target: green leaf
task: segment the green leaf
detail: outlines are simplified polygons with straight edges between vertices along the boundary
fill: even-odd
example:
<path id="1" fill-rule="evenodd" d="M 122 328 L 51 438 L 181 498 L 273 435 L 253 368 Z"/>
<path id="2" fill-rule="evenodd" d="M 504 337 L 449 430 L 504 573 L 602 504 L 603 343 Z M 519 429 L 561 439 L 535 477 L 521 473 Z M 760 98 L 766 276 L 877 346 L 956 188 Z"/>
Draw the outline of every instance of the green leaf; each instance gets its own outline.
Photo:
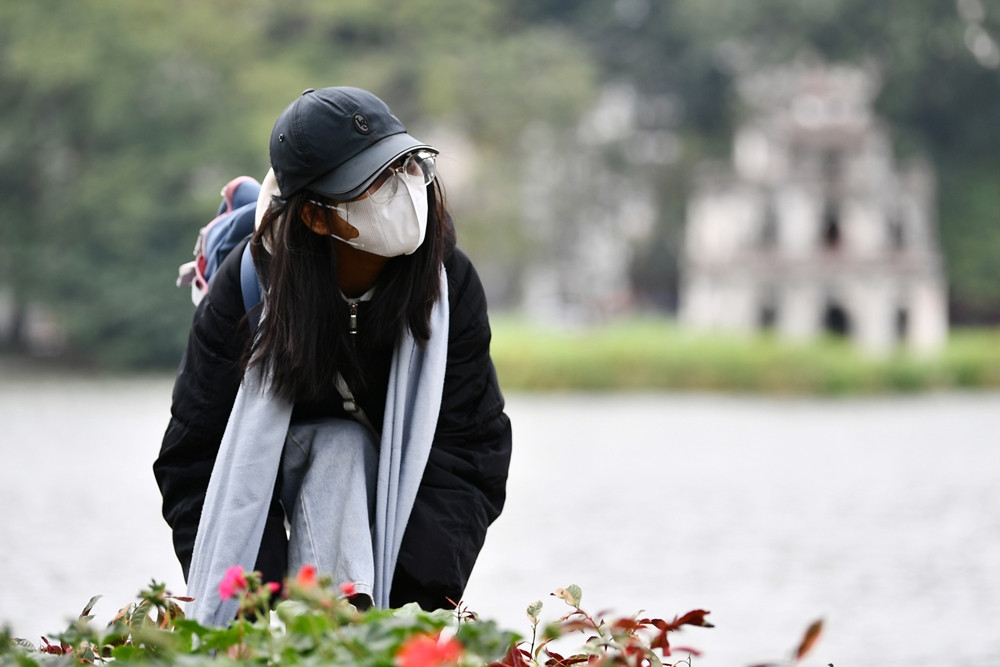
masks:
<path id="1" fill-rule="evenodd" d="M 141 600 L 131 611 L 129 618 L 129 624 L 134 628 L 152 623 L 148 616 L 148 614 L 152 606 L 148 600 Z"/>
<path id="2" fill-rule="evenodd" d="M 309 612 L 309 606 L 303 602 L 296 600 L 283 600 L 275 608 L 278 617 L 282 622 L 287 624 L 292 622 L 295 618 Z"/>
<path id="3" fill-rule="evenodd" d="M 141 658 L 144 651 L 138 647 L 131 645 L 124 645 L 115 647 L 112 653 L 112 657 L 117 661 L 126 662 L 134 658 Z"/>
<path id="4" fill-rule="evenodd" d="M 570 605 L 576 607 L 580 607 L 582 596 L 582 591 L 580 587 L 576 585 L 571 585 L 566 588 L 560 588 L 555 591 L 553 595 L 565 601 Z"/>
<path id="5" fill-rule="evenodd" d="M 500 628 L 495 621 L 479 621 L 471 623 L 464 623 L 458 631 L 456 637 L 465 647 L 467 653 L 473 654 L 482 658 L 489 663 L 501 661 L 503 657 L 510 649 L 522 639 L 520 635 Z"/>
<path id="6" fill-rule="evenodd" d="M 80 618 L 84 618 L 88 619 L 93 618 L 89 615 L 94 606 L 97 602 L 102 596 L 97 594 L 97 596 L 93 596 L 81 612 L 79 616 Z"/>
<path id="7" fill-rule="evenodd" d="M 203 637 L 213 631 L 213 629 L 204 626 L 192 619 L 178 619 L 174 625 L 175 632 Z"/>
<path id="8" fill-rule="evenodd" d="M 333 628 L 333 622 L 327 617 L 323 615 L 311 613 L 305 613 L 296 616 L 285 622 L 290 633 L 314 637 L 319 637 Z"/>
<path id="9" fill-rule="evenodd" d="M 224 629 L 216 630 L 202 637 L 203 645 L 204 649 L 209 650 L 226 649 L 239 643 L 241 638 L 240 630 L 237 623 Z"/>
<path id="10" fill-rule="evenodd" d="M 16 637 L 10 639 L 10 644 L 18 647 L 24 650 L 31 652 L 36 652 L 37 650 L 33 643 L 25 639 Z"/>
<path id="11" fill-rule="evenodd" d="M 91 644 L 83 647 L 82 651 L 79 652 L 78 659 L 81 663 L 88 664 L 94 664 L 95 660 L 95 653 Z"/>
<path id="12" fill-rule="evenodd" d="M 543 606 L 542 600 L 538 600 L 528 606 L 526 610 L 527 615 L 530 620 L 534 623 L 538 623 L 538 616 Z"/>
<path id="13" fill-rule="evenodd" d="M 203 649 L 203 638 L 212 633 L 214 629 L 202 626 L 198 622 L 191 619 L 179 619 L 174 622 L 173 629 L 169 634 L 177 640 L 177 650 L 186 652 L 195 653 L 205 652 Z"/>

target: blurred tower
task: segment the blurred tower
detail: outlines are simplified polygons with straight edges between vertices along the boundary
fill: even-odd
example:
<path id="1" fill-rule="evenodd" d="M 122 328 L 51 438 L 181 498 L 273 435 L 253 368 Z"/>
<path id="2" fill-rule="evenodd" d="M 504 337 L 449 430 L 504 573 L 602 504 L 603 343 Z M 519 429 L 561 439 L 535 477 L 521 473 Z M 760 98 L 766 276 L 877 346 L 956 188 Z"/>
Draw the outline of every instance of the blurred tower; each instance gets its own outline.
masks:
<path id="1" fill-rule="evenodd" d="M 682 272 L 680 321 L 697 328 L 741 332 L 771 330 L 788 339 L 807 340 L 826 333 L 846 336 L 867 352 L 885 353 L 901 344 L 923 353 L 940 348 L 947 336 L 945 273 L 936 238 L 935 181 L 931 166 L 918 160 L 897 168 L 886 128 L 874 115 L 872 104 L 879 86 L 873 75 L 859 68 L 800 63 L 754 74 L 741 81 L 740 92 L 750 113 L 735 135 L 731 165 L 707 166 L 698 174 L 688 208 Z"/>
<path id="2" fill-rule="evenodd" d="M 632 306 L 632 289 L 629 272 L 637 246 L 650 236 L 656 217 L 655 196 L 648 177 L 649 169 L 672 159 L 676 152 L 675 139 L 667 132 L 644 129 L 638 119 L 644 102 L 632 86 L 608 85 L 580 122 L 560 129 L 535 123 L 524 128 L 525 158 L 519 167 L 522 180 L 523 204 L 521 217 L 530 247 L 524 258 L 522 308 L 531 319 L 542 322 L 575 325 L 600 322 L 626 311 Z"/>

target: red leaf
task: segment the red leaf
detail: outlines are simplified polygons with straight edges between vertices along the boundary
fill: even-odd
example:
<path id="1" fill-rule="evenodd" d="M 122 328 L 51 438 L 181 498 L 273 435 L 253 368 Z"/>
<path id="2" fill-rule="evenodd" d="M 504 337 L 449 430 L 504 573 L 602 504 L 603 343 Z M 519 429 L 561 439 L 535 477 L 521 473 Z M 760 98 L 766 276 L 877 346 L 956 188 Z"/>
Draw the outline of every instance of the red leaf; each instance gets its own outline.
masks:
<path id="1" fill-rule="evenodd" d="M 500 662 L 491 663 L 488 667 L 526 667 L 530 666 L 531 657 L 529 652 L 513 644 Z"/>
<path id="2" fill-rule="evenodd" d="M 45 646 L 40 647 L 40 651 L 44 653 L 51 654 L 61 655 L 63 652 L 60 646 L 51 644 L 46 637 L 42 636 L 41 639 Z"/>
<path id="3" fill-rule="evenodd" d="M 570 619 L 562 620 L 561 629 L 567 632 L 596 630 L 597 628 L 592 620 L 583 618 L 568 620 Z"/>
<path id="4" fill-rule="evenodd" d="M 674 620 L 672 625 L 677 628 L 683 625 L 691 625 L 705 627 L 714 627 L 713 625 L 705 620 L 705 616 L 711 612 L 703 610 L 693 610 Z"/>
<path id="5" fill-rule="evenodd" d="M 620 618 L 612 624 L 612 628 L 624 630 L 630 633 L 633 633 L 642 628 L 645 627 L 646 624 L 631 618 Z"/>
<path id="6" fill-rule="evenodd" d="M 671 655 L 669 641 L 667 637 L 667 631 L 664 630 L 655 637 L 650 644 L 650 649 L 660 649 L 665 657 Z"/>
<path id="7" fill-rule="evenodd" d="M 552 651 L 546 648 L 544 652 L 548 656 L 556 661 L 560 663 L 566 659 L 562 655 Z"/>
<path id="8" fill-rule="evenodd" d="M 554 665 L 558 667 L 564 667 L 589 661 L 589 656 L 577 655 L 567 658 L 557 653 L 545 649 L 545 653 L 550 657 L 550 660 L 546 661 L 545 665 Z"/>
<path id="9" fill-rule="evenodd" d="M 668 628 L 667 623 L 662 619 L 641 619 L 640 623 L 651 625 L 662 631 L 666 631 Z"/>
<path id="10" fill-rule="evenodd" d="M 796 652 L 796 661 L 801 660 L 813 647 L 818 640 L 822 631 L 823 623 L 822 618 L 810 624 Z"/>

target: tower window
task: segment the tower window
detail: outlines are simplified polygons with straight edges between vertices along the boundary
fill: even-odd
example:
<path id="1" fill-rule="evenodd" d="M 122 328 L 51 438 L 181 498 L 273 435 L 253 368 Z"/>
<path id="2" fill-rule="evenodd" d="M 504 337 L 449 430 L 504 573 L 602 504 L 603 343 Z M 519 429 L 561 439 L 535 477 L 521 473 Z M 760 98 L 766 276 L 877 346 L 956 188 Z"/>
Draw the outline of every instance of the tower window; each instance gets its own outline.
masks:
<path id="1" fill-rule="evenodd" d="M 839 337 L 847 337 L 850 333 L 850 320 L 847 312 L 839 303 L 831 302 L 827 306 L 824 315 L 824 330 L 829 334 Z"/>
<path id="2" fill-rule="evenodd" d="M 841 244 L 841 224 L 839 207 L 833 201 L 827 201 L 824 206 L 823 215 L 823 221 L 822 242 L 824 247 L 828 249 L 834 250 L 839 248 Z"/>
<path id="3" fill-rule="evenodd" d="M 778 297 L 773 286 L 769 286 L 763 290 L 758 313 L 758 325 L 760 330 L 765 331 L 771 331 L 776 327 L 779 315 L 778 304 Z"/>
<path id="4" fill-rule="evenodd" d="M 909 311 L 904 307 L 900 307 L 896 310 L 895 323 L 895 331 L 897 340 L 904 341 L 907 339 L 909 328 Z"/>

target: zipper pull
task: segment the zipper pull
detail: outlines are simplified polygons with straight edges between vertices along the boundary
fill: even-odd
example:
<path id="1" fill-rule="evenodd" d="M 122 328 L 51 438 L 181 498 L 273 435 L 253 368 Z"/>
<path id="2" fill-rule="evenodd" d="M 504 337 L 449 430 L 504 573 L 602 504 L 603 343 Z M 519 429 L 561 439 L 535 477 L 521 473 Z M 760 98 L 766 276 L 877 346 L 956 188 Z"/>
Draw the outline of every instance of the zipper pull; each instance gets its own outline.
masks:
<path id="1" fill-rule="evenodd" d="M 357 323 L 358 307 L 357 302 L 351 302 L 349 305 L 350 312 L 349 319 L 349 332 L 352 336 L 357 334 Z"/>

